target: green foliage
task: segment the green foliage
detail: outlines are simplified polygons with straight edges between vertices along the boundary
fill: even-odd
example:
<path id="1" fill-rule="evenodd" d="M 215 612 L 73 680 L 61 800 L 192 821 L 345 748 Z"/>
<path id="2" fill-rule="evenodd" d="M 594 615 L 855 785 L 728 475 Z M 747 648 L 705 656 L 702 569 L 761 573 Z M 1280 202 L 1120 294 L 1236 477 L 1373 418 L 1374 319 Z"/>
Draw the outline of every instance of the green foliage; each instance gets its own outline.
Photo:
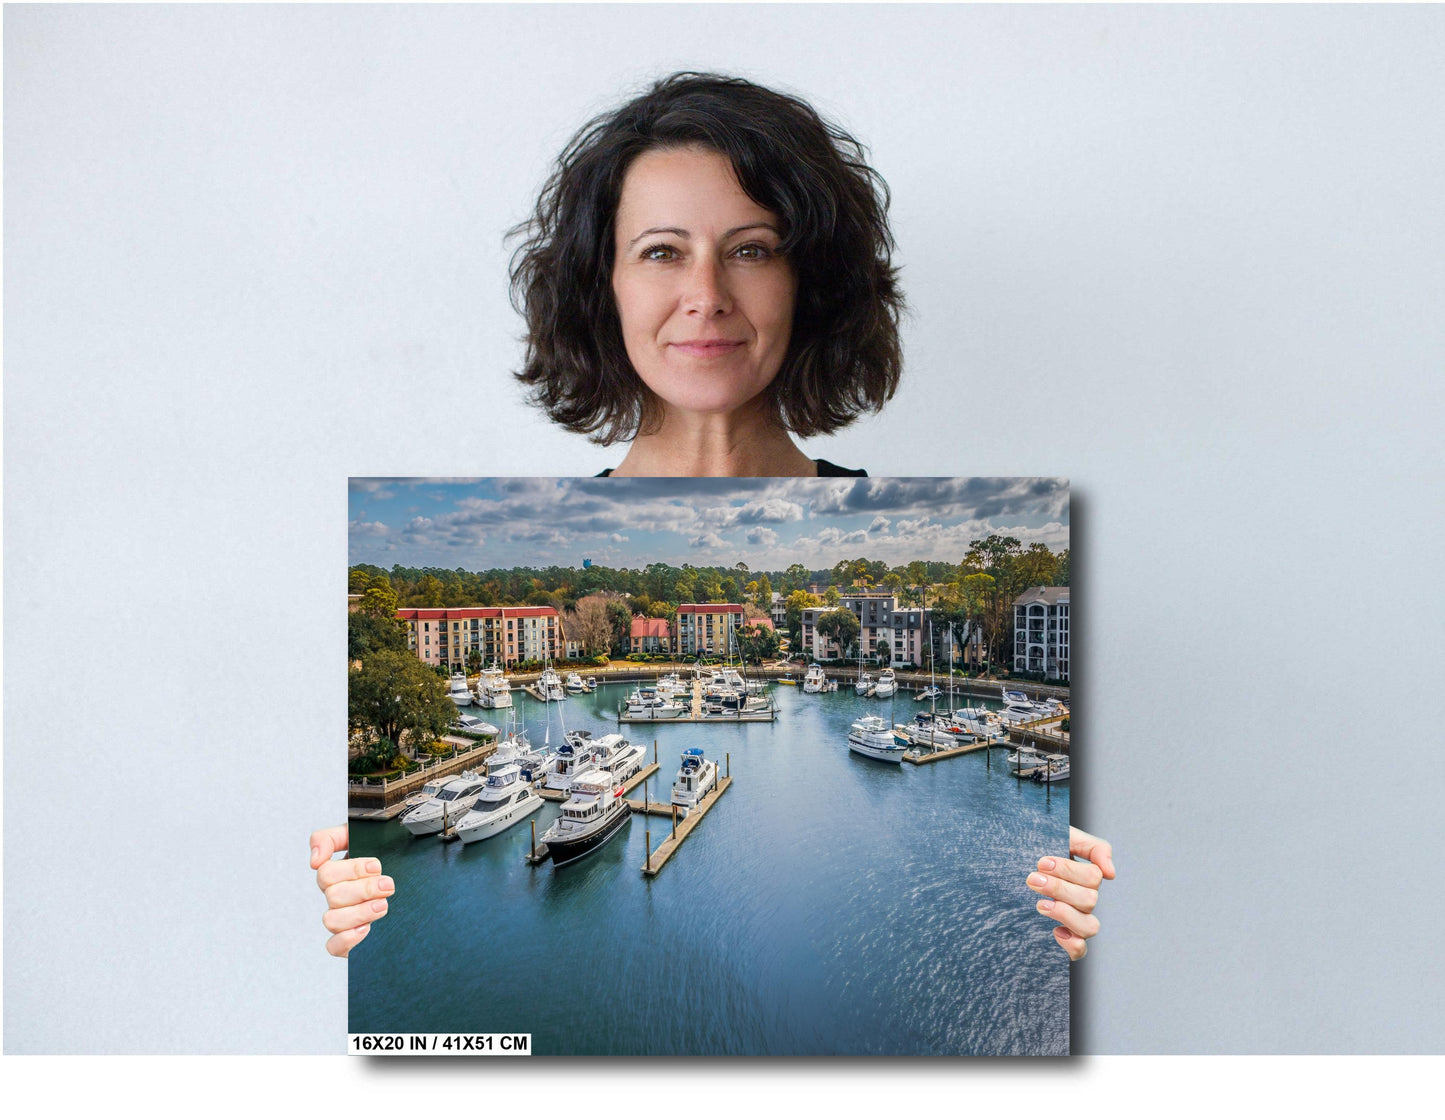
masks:
<path id="1" fill-rule="evenodd" d="M 843 607 L 818 616 L 815 626 L 818 633 L 837 642 L 842 655 L 846 657 L 849 649 L 856 640 L 860 632 L 860 626 L 857 616 L 850 610 Z"/>
<path id="2" fill-rule="evenodd" d="M 757 663 L 776 657 L 780 647 L 780 638 L 771 626 L 752 624 L 738 628 L 735 633 L 739 648 L 745 661 Z"/>
<path id="3" fill-rule="evenodd" d="M 348 718 L 351 729 L 370 731 L 376 738 L 401 743 L 406 735 L 413 744 L 434 740 L 447 732 L 456 713 L 455 705 L 448 699 L 445 681 L 409 651 L 380 650 L 365 658 L 361 668 L 350 670 L 348 695 Z"/>
<path id="4" fill-rule="evenodd" d="M 405 625 L 393 617 L 379 617 L 359 610 L 348 613 L 348 661 L 352 662 L 365 659 L 371 653 L 384 650 L 404 652 L 408 649 Z"/>

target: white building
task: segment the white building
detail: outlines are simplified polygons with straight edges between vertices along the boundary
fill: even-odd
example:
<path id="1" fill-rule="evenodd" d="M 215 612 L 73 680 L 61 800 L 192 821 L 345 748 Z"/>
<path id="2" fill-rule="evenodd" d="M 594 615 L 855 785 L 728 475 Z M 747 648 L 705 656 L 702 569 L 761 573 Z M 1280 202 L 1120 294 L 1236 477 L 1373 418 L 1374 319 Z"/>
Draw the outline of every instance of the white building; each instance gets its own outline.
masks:
<path id="1" fill-rule="evenodd" d="M 1016 672 L 1041 672 L 1047 677 L 1067 681 L 1070 675 L 1069 638 L 1070 589 L 1066 587 L 1034 587 L 1021 594 L 1014 602 L 1014 646 L 1013 667 Z"/>

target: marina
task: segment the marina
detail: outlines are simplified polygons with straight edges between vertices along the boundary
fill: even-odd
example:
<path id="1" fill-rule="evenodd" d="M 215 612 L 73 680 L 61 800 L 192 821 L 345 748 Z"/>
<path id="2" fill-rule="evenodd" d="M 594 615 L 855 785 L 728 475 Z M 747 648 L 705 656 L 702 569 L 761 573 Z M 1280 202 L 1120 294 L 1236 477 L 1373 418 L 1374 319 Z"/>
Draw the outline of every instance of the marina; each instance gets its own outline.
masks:
<path id="1" fill-rule="evenodd" d="M 910 695 L 879 702 L 846 686 L 833 693 L 770 687 L 775 723 L 719 718 L 657 722 L 648 732 L 646 766 L 623 784 L 628 817 L 593 850 L 561 867 L 528 862 L 565 807 L 567 793 L 537 790 L 545 802 L 516 827 L 471 843 L 441 844 L 434 835 L 413 838 L 396 821 L 352 820 L 353 846 L 378 857 L 399 886 L 389 914 L 351 959 L 350 1029 L 393 1031 L 529 1030 L 537 1053 L 688 1053 L 795 1054 L 899 1052 L 948 1054 L 1067 1053 L 1068 969 L 1022 880 L 1041 853 L 1067 851 L 1069 782 L 1035 783 L 1009 771 L 980 741 L 937 752 L 908 746 L 902 768 L 849 751 L 849 725 L 870 716 L 888 721 L 918 711 Z M 588 980 L 588 997 L 612 1009 L 604 1022 L 579 1021 L 561 1005 L 537 999 L 529 980 L 561 960 Z M 565 725 L 603 737 L 635 685 L 603 680 L 593 694 L 572 694 Z M 670 802 L 666 787 L 696 747 L 721 771 L 686 816 Z M 516 716 L 532 743 L 544 742 L 548 708 L 514 686 Z M 480 950 L 509 967 L 482 978 L 466 964 Z M 987 707 L 1001 707 L 996 685 Z M 746 780 L 734 791 L 734 766 Z"/>

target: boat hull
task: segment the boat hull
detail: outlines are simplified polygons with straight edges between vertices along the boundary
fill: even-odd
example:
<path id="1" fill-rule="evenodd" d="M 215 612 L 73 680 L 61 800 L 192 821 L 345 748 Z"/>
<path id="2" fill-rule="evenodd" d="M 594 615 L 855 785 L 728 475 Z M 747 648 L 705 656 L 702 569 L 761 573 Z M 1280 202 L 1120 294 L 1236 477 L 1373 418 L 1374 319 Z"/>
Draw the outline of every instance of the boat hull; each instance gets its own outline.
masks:
<path id="1" fill-rule="evenodd" d="M 850 738 L 849 743 L 850 751 L 878 761 L 895 764 L 902 764 L 904 750 L 902 746 L 896 746 L 891 748 L 876 746 L 860 743 Z"/>
<path id="2" fill-rule="evenodd" d="M 548 839 L 548 856 L 555 867 L 562 867 L 582 859 L 600 849 L 618 833 L 631 819 L 631 811 L 623 804 L 623 808 L 616 812 L 616 818 L 585 837 L 566 840 Z"/>
<path id="3" fill-rule="evenodd" d="M 470 827 L 457 826 L 455 830 L 456 835 L 463 844 L 492 837 L 506 830 L 537 811 L 543 805 L 543 800 L 533 793 L 531 796 L 508 808 L 506 812 L 484 823 Z"/>

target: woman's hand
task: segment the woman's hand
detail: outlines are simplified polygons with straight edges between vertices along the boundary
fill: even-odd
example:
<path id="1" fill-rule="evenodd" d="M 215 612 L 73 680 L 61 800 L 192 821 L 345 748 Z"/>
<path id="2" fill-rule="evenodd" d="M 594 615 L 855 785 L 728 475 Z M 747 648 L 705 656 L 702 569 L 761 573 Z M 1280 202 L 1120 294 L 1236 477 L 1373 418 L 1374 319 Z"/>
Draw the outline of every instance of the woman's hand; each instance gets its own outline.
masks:
<path id="1" fill-rule="evenodd" d="M 387 899 L 394 891 L 393 880 L 382 874 L 380 861 L 374 858 L 331 860 L 334 852 L 347 850 L 349 829 L 345 825 L 314 832 L 311 836 L 311 868 L 317 871 L 317 884 L 327 897 L 328 909 L 323 917 L 323 924 L 333 935 L 326 944 L 327 952 L 343 959 L 369 932 L 371 923 L 385 915 L 388 907 Z"/>
<path id="2" fill-rule="evenodd" d="M 1070 826 L 1070 856 L 1082 856 L 1087 862 L 1043 856 L 1038 862 L 1038 871 L 1029 875 L 1027 881 L 1029 887 L 1045 897 L 1036 905 L 1039 912 L 1061 923 L 1053 932 L 1072 962 L 1082 958 L 1087 951 L 1086 940 L 1098 932 L 1100 925 L 1092 913 L 1098 899 L 1098 888 L 1102 880 L 1116 878 L 1109 842 Z"/>

